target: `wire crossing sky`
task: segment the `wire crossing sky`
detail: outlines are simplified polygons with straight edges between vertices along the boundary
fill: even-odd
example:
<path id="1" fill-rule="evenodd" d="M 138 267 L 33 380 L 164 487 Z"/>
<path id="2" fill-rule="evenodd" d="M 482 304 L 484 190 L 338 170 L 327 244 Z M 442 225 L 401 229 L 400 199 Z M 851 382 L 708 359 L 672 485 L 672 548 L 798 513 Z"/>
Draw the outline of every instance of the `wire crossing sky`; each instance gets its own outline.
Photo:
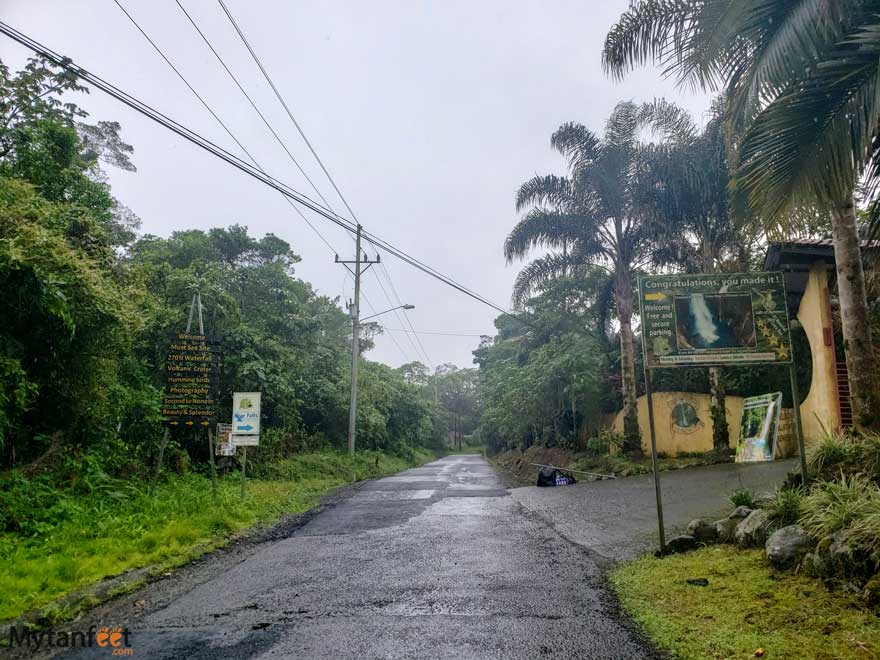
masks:
<path id="1" fill-rule="evenodd" d="M 336 3 L 224 0 L 205 0 L 179 0 L 319 191 L 315 193 L 173 0 L 144 3 L 121 1 L 265 170 L 325 207 L 339 192 L 377 245 L 381 235 L 404 253 L 503 308 L 520 265 L 504 265 L 502 241 L 517 220 L 513 195 L 520 184 L 536 173 L 561 173 L 564 161 L 549 148 L 549 135 L 565 121 L 578 121 L 598 131 L 618 100 L 646 101 L 661 96 L 687 106 L 700 122 L 709 99 L 680 91 L 649 67 L 616 84 L 602 73 L 599 50 L 606 32 L 628 1 L 527 3 L 497 0 L 475 3 L 458 0 L 430 5 L 383 0 L 367 3 L 344 0 Z M 75 100 L 91 113 L 91 120 L 119 120 L 123 139 L 135 146 L 136 173 L 108 171 L 114 194 L 143 218 L 143 232 L 164 235 L 178 229 L 244 224 L 256 235 L 272 232 L 288 241 L 302 258 L 296 272 L 328 297 L 342 296 L 342 281 L 328 246 L 347 258 L 352 250 L 348 230 L 303 211 L 320 233 L 313 233 L 278 195 L 111 99 L 94 93 Z M 3 20 L 123 89 L 233 154 L 237 146 L 110 0 L 59 3 L 48 0 L 6 0 Z M 379 312 L 386 308 L 380 278 L 391 300 L 416 305 L 409 318 L 386 317 L 410 339 L 390 331 L 376 338 L 376 349 L 368 356 L 396 366 L 409 358 L 469 366 L 479 338 L 457 334 L 494 334 L 495 310 L 407 267 L 388 261 L 393 281 L 380 270 L 365 282 L 364 293 Z M 14 70 L 24 63 L 27 51 L 6 39 L 0 41 L 0 58 Z M 255 61 L 238 30 L 260 60 Z"/>

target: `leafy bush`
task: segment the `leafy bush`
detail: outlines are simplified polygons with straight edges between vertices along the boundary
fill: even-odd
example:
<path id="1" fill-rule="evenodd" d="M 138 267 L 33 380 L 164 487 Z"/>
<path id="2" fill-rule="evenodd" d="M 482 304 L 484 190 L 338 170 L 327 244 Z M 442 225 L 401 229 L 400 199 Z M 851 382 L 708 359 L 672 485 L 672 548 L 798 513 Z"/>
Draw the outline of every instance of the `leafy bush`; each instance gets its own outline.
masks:
<path id="1" fill-rule="evenodd" d="M 816 538 L 821 539 L 838 531 L 848 529 L 869 515 L 880 511 L 880 488 L 867 478 L 861 475 L 843 475 L 839 480 L 823 482 L 816 485 L 810 494 L 803 499 L 800 523 L 806 531 Z M 870 526 L 864 528 L 863 534 L 866 539 L 870 531 Z"/>
<path id="2" fill-rule="evenodd" d="M 736 490 L 730 495 L 729 500 L 734 506 L 746 506 L 754 509 L 756 505 L 756 499 L 753 493 L 749 490 L 745 488 L 741 488 Z"/>
<path id="3" fill-rule="evenodd" d="M 848 531 L 848 540 L 851 545 L 862 550 L 869 556 L 873 558 L 875 563 L 880 564 L 880 498 L 873 498 L 865 504 L 861 511 L 861 517 L 854 522 Z"/>
<path id="4" fill-rule="evenodd" d="M 772 497 L 761 505 L 767 514 L 773 526 L 781 528 L 796 523 L 801 516 L 802 502 L 806 494 L 804 489 L 800 487 L 788 488 L 777 489 Z"/>
<path id="5" fill-rule="evenodd" d="M 854 440 L 854 436 L 848 432 L 828 434 L 809 452 L 809 463 L 811 468 L 820 475 L 826 475 L 839 472 L 843 468 L 848 468 L 854 464 L 858 454 Z"/>
<path id="6" fill-rule="evenodd" d="M 623 435 L 608 427 L 604 427 L 599 430 L 598 436 L 589 438 L 586 443 L 586 451 L 596 456 L 604 456 L 612 453 L 616 453 L 623 445 L 624 440 Z"/>

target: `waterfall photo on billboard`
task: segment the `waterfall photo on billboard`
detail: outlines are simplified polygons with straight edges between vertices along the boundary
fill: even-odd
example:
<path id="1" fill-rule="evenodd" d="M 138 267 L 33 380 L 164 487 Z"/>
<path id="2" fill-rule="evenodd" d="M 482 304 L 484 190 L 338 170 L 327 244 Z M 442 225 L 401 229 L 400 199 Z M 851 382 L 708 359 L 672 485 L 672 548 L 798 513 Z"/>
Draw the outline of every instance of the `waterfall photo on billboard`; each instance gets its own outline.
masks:
<path id="1" fill-rule="evenodd" d="M 756 338 L 751 295 L 742 293 L 730 294 L 706 294 L 697 293 L 685 296 L 675 297 L 676 329 L 677 346 L 684 349 L 710 349 L 751 348 L 756 345 Z"/>

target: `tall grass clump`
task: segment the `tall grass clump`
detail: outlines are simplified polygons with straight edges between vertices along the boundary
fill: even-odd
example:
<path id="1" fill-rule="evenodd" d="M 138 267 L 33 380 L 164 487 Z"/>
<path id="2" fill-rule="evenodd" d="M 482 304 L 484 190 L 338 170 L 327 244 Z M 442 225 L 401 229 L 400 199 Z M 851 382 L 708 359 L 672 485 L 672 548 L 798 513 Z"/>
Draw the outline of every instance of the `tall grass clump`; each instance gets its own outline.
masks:
<path id="1" fill-rule="evenodd" d="M 821 478 L 828 480 L 836 478 L 840 474 L 861 474 L 875 481 L 880 481 L 880 433 L 848 430 L 843 432 L 827 434 L 815 447 L 808 451 L 808 460 L 812 471 Z"/>
<path id="2" fill-rule="evenodd" d="M 763 503 L 762 507 L 774 527 L 780 528 L 794 524 L 801 518 L 803 500 L 807 492 L 801 487 L 777 489 L 772 497 Z"/>
<path id="3" fill-rule="evenodd" d="M 859 524 L 870 514 L 880 512 L 880 488 L 864 475 L 842 475 L 838 480 L 818 483 L 809 495 L 804 498 L 801 504 L 802 514 L 799 521 L 802 527 L 815 538 L 820 539 Z"/>
<path id="4" fill-rule="evenodd" d="M 829 476 L 837 474 L 841 471 L 849 472 L 857 466 L 858 450 L 855 436 L 849 430 L 839 433 L 827 433 L 808 453 L 808 460 L 810 468 L 817 474 L 821 476 Z"/>
<path id="5" fill-rule="evenodd" d="M 742 506 L 746 506 L 750 508 L 755 508 L 756 504 L 756 499 L 753 493 L 749 489 L 741 488 L 736 490 L 730 495 L 729 500 L 733 506 L 737 507 Z"/>

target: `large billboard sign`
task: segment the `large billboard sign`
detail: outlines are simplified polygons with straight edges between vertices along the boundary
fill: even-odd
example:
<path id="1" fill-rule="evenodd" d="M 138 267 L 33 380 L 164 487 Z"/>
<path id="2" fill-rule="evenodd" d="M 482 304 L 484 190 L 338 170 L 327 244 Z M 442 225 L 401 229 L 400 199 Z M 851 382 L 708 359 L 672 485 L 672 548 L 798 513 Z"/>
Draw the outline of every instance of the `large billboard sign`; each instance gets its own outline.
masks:
<path id="1" fill-rule="evenodd" d="M 649 368 L 738 364 L 774 363 L 791 363 L 791 347 L 783 275 L 775 272 L 755 272 L 751 273 L 686 274 L 650 276 L 639 278 L 639 297 L 645 359 Z"/>
<path id="2" fill-rule="evenodd" d="M 188 333 L 176 333 L 170 342 L 166 359 L 166 383 L 162 411 L 163 417 L 173 425 L 182 423 L 206 425 L 216 417 L 221 361 L 221 340 L 217 336 Z"/>

